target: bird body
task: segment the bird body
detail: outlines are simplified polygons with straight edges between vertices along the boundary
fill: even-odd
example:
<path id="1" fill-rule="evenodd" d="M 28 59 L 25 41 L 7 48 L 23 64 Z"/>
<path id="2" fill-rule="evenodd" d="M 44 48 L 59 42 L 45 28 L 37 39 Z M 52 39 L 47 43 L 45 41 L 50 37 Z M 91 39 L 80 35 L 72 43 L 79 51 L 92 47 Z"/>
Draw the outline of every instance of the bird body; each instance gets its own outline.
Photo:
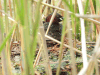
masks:
<path id="1" fill-rule="evenodd" d="M 61 38 L 62 26 L 61 24 L 55 24 L 57 23 L 51 25 L 49 30 L 48 35 L 60 41 Z M 50 22 L 45 22 L 44 24 L 45 28 L 44 26 L 45 32 L 47 30 L 49 23 Z"/>
<path id="2" fill-rule="evenodd" d="M 62 26 L 59 22 L 60 22 L 64 19 L 63 18 L 60 14 L 57 13 L 55 16 L 55 17 L 50 27 L 49 31 L 47 35 L 48 35 L 54 38 L 55 39 L 59 40 L 60 41 L 61 40 Z M 52 17 L 52 13 L 47 16 L 43 25 L 44 25 L 44 27 L 45 33 L 47 29 L 51 18 Z"/>

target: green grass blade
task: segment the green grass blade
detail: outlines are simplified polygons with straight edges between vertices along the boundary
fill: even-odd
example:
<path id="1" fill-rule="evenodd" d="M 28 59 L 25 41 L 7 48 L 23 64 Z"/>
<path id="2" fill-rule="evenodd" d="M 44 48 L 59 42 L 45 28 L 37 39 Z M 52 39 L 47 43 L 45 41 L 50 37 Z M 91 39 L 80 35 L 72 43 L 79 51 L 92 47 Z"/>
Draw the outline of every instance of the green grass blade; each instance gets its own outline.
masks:
<path id="1" fill-rule="evenodd" d="M 71 9 L 70 5 L 67 0 L 63 0 L 70 10 L 70 7 Z"/>
<path id="2" fill-rule="evenodd" d="M 37 6 L 35 14 L 35 22 L 33 28 L 33 38 L 34 42 L 32 43 L 33 47 L 32 46 L 33 51 L 36 50 L 37 40 L 37 35 L 39 27 L 39 22 L 40 24 L 39 20 L 40 22 L 40 11 L 39 13 L 40 9 L 40 4 L 41 6 L 40 2 L 43 0 L 40 0 L 37 5 Z M 34 53 L 33 56 L 34 58 Z"/>
<path id="3" fill-rule="evenodd" d="M 12 29 L 10 31 L 6 38 L 4 40 L 0 47 L 0 54 L 2 50 L 5 46 L 6 44 L 6 43 L 10 38 L 11 34 L 12 36 L 13 31 L 16 27 L 16 25 L 14 25 Z"/>
<path id="4" fill-rule="evenodd" d="M 25 7 L 24 4 L 24 0 L 21 0 L 20 2 L 17 0 L 15 0 L 16 5 L 16 9 L 18 16 L 19 19 L 21 23 L 21 25 L 24 25 L 25 11 L 24 13 L 25 8 L 23 7 Z"/>
<path id="5" fill-rule="evenodd" d="M 59 60 L 59 62 L 57 70 L 56 75 L 59 75 L 60 71 L 61 63 L 62 59 L 63 47 L 64 40 L 66 27 L 66 23 L 67 17 L 66 18 L 67 15 L 65 10 L 64 15 L 64 21 L 62 31 L 61 41 L 62 43 L 60 47 Z"/>
<path id="6" fill-rule="evenodd" d="M 74 17 L 75 16 L 71 15 L 72 25 L 72 29 L 73 35 L 75 30 L 74 21 Z M 72 4 L 72 0 L 70 0 L 70 11 L 74 13 L 74 9 Z"/>
<path id="7" fill-rule="evenodd" d="M 2 18 L 0 16 L 0 23 L 1 27 L 0 25 L 1 29 L 1 32 L 4 33 L 4 27 Z"/>
<path id="8" fill-rule="evenodd" d="M 86 14 L 88 8 L 89 0 L 87 0 L 86 3 L 85 7 L 84 14 Z"/>

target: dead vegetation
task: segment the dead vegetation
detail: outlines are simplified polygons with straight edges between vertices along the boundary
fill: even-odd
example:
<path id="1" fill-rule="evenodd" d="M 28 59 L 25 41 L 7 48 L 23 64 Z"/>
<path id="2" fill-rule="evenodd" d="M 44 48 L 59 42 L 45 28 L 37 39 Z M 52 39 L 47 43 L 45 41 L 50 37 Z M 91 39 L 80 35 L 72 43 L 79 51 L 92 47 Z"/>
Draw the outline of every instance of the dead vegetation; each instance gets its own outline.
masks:
<path id="1" fill-rule="evenodd" d="M 100 10 L 99 4 L 100 6 L 100 1 L 98 0 L 95 1 L 91 0 L 83 0 L 85 1 L 79 0 L 74 0 L 76 1 L 70 0 L 71 1 L 65 0 L 36 0 L 31 1 L 25 0 L 20 0 L 16 1 L 12 0 L 9 0 L 9 2 L 6 2 L 6 0 L 0 0 L 0 50 L 1 54 L 0 61 L 0 73 L 1 75 L 1 70 L 3 75 L 11 75 L 15 74 L 28 75 L 75 75 L 95 75 L 93 74 L 99 75 L 100 65 L 99 67 L 100 62 L 99 57 L 100 53 L 99 49 L 100 43 L 100 37 L 99 33 L 100 29 L 99 27 L 100 23 L 100 18 L 99 14 Z M 64 18 L 63 22 L 62 22 L 58 24 L 62 24 L 62 29 L 61 27 L 62 32 L 60 36 L 57 38 L 61 37 L 61 40 L 57 40 L 54 36 L 50 36 L 49 33 L 51 31 L 50 27 L 51 27 L 55 19 L 56 13 L 57 13 L 61 14 Z M 45 30 L 43 23 L 46 22 L 46 17 L 51 13 L 52 13 L 52 15 L 49 22 Z"/>

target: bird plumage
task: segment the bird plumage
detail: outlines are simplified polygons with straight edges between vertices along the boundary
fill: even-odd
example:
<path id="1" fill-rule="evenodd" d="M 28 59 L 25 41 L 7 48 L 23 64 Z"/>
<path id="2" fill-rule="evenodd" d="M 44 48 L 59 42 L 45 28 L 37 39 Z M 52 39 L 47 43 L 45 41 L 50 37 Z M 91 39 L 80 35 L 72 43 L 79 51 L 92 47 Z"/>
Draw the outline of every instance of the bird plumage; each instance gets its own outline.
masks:
<path id="1" fill-rule="evenodd" d="M 55 17 L 50 27 L 49 31 L 47 35 L 48 35 L 54 38 L 55 39 L 59 40 L 60 41 L 61 40 L 62 26 L 59 22 L 60 22 L 64 19 L 63 18 L 60 14 L 57 13 L 55 16 Z M 44 24 L 43 22 L 45 32 L 46 32 L 51 18 L 52 14 L 53 13 L 49 14 L 46 18 Z M 46 40 L 49 41 L 51 40 Z M 48 43 L 48 42 L 47 41 L 47 43 Z"/>

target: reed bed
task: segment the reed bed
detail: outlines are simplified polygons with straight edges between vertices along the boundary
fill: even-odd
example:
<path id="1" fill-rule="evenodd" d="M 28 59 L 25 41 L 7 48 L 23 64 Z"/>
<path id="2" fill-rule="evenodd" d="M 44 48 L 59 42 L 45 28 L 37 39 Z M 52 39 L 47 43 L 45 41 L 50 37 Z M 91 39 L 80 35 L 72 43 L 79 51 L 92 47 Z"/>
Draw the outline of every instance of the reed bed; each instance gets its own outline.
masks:
<path id="1" fill-rule="evenodd" d="M 100 62 L 99 57 L 100 53 L 99 48 L 100 50 L 100 33 L 99 35 L 100 29 L 100 1 L 98 0 L 0 0 L 0 75 L 85 75 L 99 75 L 100 65 L 99 67 Z M 61 22 L 63 27 L 62 28 L 61 41 L 59 41 L 48 35 L 48 33 L 50 30 L 50 28 L 54 19 L 56 15 L 56 13 L 60 13 L 64 18 L 63 22 Z M 51 40 L 59 45 L 59 47 L 55 46 L 50 50 L 57 52 L 58 49 L 58 55 L 55 59 L 57 60 L 51 60 L 50 51 L 46 44 L 47 39 Z M 44 27 L 43 22 L 48 14 L 49 14 L 52 13 L 52 17 L 51 18 L 46 32 L 44 31 Z M 17 55 L 21 56 L 19 58 L 19 63 L 18 61 L 14 59 L 14 61 L 12 60 L 14 57 L 17 58 L 16 55 L 13 57 L 14 50 L 16 50 L 17 54 Z M 19 72 L 13 71 L 13 67 L 14 69 L 20 67 L 20 71 Z M 94 48 L 88 51 L 88 46 L 90 49 L 90 44 L 92 44 Z M 69 53 L 70 54 L 62 56 L 66 48 L 67 50 L 66 54 L 67 53 Z M 62 72 L 62 66 L 63 68 L 67 67 L 63 70 L 64 74 Z M 76 57 L 78 53 L 80 56 Z M 56 66 L 56 70 L 54 70 L 55 68 Z M 94 51 L 91 53 L 89 52 Z M 63 58 L 66 57 L 66 59 Z M 54 54 L 56 53 L 51 53 Z"/>

